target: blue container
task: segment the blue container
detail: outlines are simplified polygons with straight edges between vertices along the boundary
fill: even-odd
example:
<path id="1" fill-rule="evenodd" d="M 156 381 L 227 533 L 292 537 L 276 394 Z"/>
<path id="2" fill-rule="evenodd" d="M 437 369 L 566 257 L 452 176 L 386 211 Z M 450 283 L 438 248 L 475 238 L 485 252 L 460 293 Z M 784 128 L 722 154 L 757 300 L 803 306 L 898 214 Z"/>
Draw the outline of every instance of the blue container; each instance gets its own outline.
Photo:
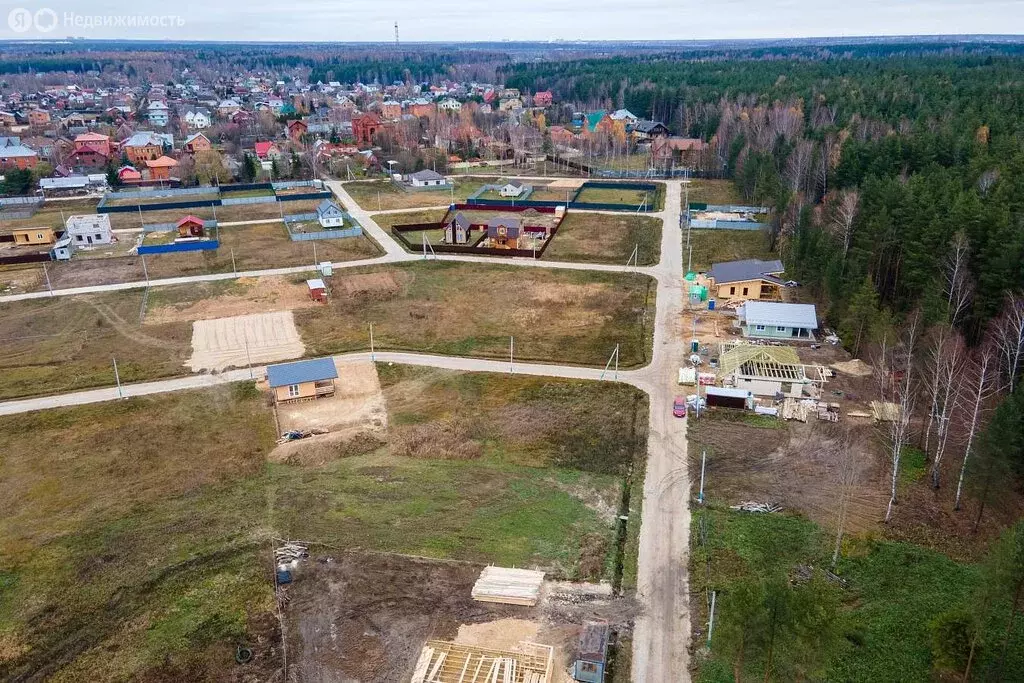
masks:
<path id="1" fill-rule="evenodd" d="M 708 310 L 712 310 L 711 311 L 715 310 L 715 307 L 716 303 L 714 299 L 709 299 L 708 302 Z"/>

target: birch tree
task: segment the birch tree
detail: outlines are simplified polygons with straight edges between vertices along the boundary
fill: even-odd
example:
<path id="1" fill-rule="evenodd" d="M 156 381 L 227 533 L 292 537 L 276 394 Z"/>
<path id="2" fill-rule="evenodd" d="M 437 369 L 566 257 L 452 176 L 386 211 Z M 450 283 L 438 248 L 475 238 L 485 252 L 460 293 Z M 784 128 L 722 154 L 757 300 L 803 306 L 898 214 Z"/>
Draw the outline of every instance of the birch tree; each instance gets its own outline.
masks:
<path id="1" fill-rule="evenodd" d="M 854 225 L 859 210 L 860 196 L 859 191 L 854 189 L 841 192 L 837 195 L 831 222 L 834 232 L 841 240 L 843 245 L 843 259 L 845 263 L 852 240 Z"/>
<path id="2" fill-rule="evenodd" d="M 937 490 L 940 486 L 941 466 L 948 443 L 954 414 L 959 406 L 963 375 L 962 368 L 965 358 L 965 349 L 961 336 L 952 330 L 943 326 L 933 338 L 929 351 L 928 366 L 928 381 L 931 404 L 925 434 L 924 451 L 928 453 L 930 435 L 933 423 L 936 427 L 936 447 L 931 466 L 932 487 Z"/>
<path id="3" fill-rule="evenodd" d="M 1000 361 L 1003 383 L 1008 392 L 1012 394 L 1017 384 L 1017 379 L 1024 366 L 1024 297 L 1017 293 L 1008 295 L 1002 313 L 993 325 L 994 342 L 998 350 Z"/>
<path id="4" fill-rule="evenodd" d="M 945 278 L 945 291 L 949 323 L 953 326 L 957 325 L 966 313 L 973 295 L 973 286 L 968 267 L 970 252 L 969 243 L 963 232 L 958 232 L 951 241 L 950 250 L 947 255 L 944 272 Z"/>
<path id="5" fill-rule="evenodd" d="M 994 387 L 993 376 L 995 365 L 995 353 L 990 345 L 986 344 L 976 352 L 969 369 L 969 376 L 968 405 L 969 415 L 967 427 L 965 451 L 960 471 L 954 506 L 954 510 L 959 511 L 965 476 L 979 426 L 980 419 L 986 400 L 992 395 Z"/>
<path id="6" fill-rule="evenodd" d="M 890 497 L 884 522 L 888 523 L 891 519 L 894 506 L 898 503 L 897 496 L 899 467 L 903 450 L 909 441 L 910 421 L 914 405 L 914 357 L 920 331 L 921 317 L 919 312 L 915 311 L 907 322 L 901 349 L 899 354 L 893 354 L 894 365 L 899 364 L 903 369 L 903 376 L 894 388 L 898 412 L 893 421 L 889 423 L 889 441 L 891 466 Z"/>
<path id="7" fill-rule="evenodd" d="M 839 558 L 847 515 L 850 496 L 859 474 L 857 460 L 853 451 L 853 440 L 851 430 L 847 427 L 843 432 L 842 436 L 837 445 L 838 466 L 836 475 L 839 488 L 839 496 L 837 510 L 836 535 L 831 563 L 831 569 L 834 571 Z"/>

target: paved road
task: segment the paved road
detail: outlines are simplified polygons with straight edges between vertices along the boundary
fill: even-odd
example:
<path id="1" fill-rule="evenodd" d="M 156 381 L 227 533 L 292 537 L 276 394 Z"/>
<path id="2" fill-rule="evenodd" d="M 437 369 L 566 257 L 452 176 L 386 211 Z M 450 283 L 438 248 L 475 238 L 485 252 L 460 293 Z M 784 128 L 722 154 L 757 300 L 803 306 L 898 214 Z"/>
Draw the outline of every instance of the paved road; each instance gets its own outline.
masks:
<path id="1" fill-rule="evenodd" d="M 600 369 L 585 367 L 484 359 L 397 352 L 353 352 L 332 357 L 339 363 L 375 361 L 462 371 L 489 372 L 588 380 L 622 381 L 639 386 L 647 386 L 641 371 L 604 372 Z M 170 379 L 128 384 L 118 387 L 107 387 L 49 396 L 28 398 L 0 403 L 0 415 L 10 415 L 39 410 L 104 402 L 127 398 L 194 389 L 199 389 L 265 377 L 267 367 L 262 365 L 247 369 L 236 369 L 214 374 L 196 374 Z"/>
<path id="2" fill-rule="evenodd" d="M 648 214 L 663 219 L 661 263 L 651 268 L 551 262 L 517 259 L 501 261 L 523 266 L 618 272 L 639 272 L 656 278 L 658 283 L 652 364 L 639 370 L 618 372 L 618 380 L 633 384 L 649 393 L 651 405 L 647 467 L 643 490 L 643 509 L 639 539 L 638 596 L 641 608 L 633 639 L 632 679 L 638 683 L 689 682 L 688 665 L 689 620 L 688 597 L 689 481 L 686 454 L 686 421 L 671 417 L 677 368 L 685 361 L 685 336 L 682 326 L 683 265 L 678 218 L 681 210 L 681 182 L 669 180 L 664 211 Z M 594 380 L 602 378 L 601 369 L 405 353 L 379 352 L 374 357 L 379 361 L 470 371 L 504 372 Z M 352 200 L 339 182 L 328 183 L 362 225 L 385 248 L 386 256 L 336 265 L 336 268 L 408 261 L 423 258 L 406 252 Z M 248 369 L 123 386 L 121 396 L 138 396 L 205 387 L 249 379 Z M 0 414 L 11 414 L 118 399 L 116 388 L 106 388 L 0 403 Z M 311 266 L 163 279 L 147 283 L 153 286 L 267 275 L 280 275 L 312 271 Z M 53 295 L 83 294 L 148 286 L 145 282 L 61 290 Z M 484 257 L 444 255 L 442 260 L 496 263 Z M 0 302 L 51 296 L 48 292 L 0 297 Z M 369 352 L 340 355 L 339 360 L 368 360 Z M 253 374 L 260 377 L 266 370 L 254 367 Z M 614 379 L 606 373 L 602 379 Z"/>

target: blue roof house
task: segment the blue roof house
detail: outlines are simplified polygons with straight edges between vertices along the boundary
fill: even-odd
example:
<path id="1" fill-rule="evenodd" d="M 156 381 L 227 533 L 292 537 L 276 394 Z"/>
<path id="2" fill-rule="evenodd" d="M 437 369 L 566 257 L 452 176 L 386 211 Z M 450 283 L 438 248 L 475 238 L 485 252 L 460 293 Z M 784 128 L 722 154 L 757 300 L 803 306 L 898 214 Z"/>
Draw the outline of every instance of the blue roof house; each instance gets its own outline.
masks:
<path id="1" fill-rule="evenodd" d="M 301 401 L 333 396 L 335 392 L 335 380 L 339 377 L 333 358 L 322 358 L 267 366 L 267 377 L 268 383 L 277 403 Z"/>

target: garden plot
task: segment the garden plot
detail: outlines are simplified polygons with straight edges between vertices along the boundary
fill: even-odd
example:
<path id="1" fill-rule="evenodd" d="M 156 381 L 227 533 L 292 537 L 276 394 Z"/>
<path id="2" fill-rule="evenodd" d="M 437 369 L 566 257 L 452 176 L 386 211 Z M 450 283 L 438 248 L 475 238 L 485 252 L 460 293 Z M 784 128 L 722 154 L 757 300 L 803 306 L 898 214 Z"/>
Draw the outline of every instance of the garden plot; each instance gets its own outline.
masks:
<path id="1" fill-rule="evenodd" d="M 192 355 L 187 364 L 193 372 L 206 371 L 218 372 L 230 368 L 296 358 L 303 356 L 305 346 L 300 339 L 291 310 L 197 321 L 193 324 Z"/>

